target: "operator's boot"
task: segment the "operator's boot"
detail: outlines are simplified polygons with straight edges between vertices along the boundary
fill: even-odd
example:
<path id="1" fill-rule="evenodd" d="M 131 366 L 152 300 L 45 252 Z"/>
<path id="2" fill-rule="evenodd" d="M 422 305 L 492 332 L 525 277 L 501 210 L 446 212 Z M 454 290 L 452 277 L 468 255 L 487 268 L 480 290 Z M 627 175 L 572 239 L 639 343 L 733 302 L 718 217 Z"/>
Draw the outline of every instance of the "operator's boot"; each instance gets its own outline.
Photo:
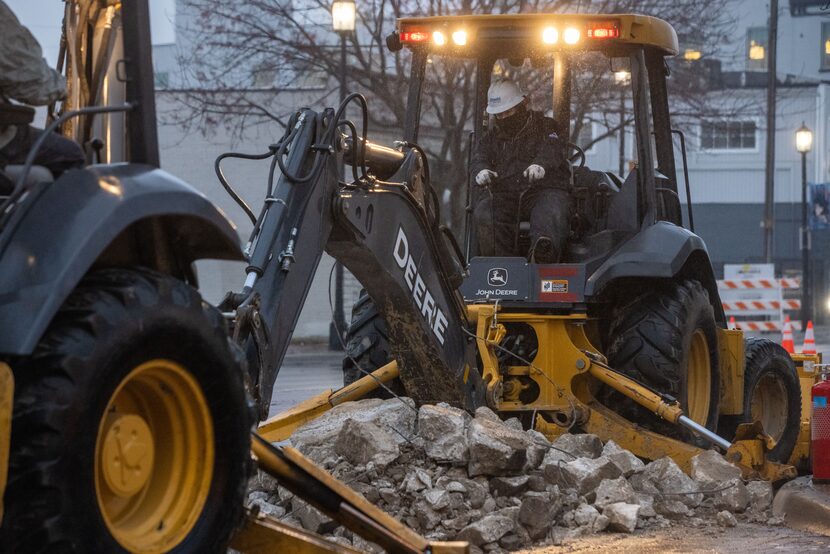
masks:
<path id="1" fill-rule="evenodd" d="M 539 263 L 544 264 L 553 263 L 557 263 L 559 259 L 559 254 L 551 238 L 543 235 L 537 238 L 531 248 L 529 257 L 530 263 Z"/>

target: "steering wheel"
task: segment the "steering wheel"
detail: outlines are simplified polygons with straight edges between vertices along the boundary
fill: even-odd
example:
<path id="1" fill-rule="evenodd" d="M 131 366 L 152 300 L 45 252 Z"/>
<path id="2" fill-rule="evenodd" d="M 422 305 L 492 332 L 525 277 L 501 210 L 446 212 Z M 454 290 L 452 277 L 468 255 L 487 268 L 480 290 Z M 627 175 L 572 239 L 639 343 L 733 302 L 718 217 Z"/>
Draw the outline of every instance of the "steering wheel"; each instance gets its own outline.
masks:
<path id="1" fill-rule="evenodd" d="M 586 161 L 586 156 L 584 151 L 581 147 L 571 142 L 567 142 L 568 151 L 573 150 L 574 152 L 573 154 L 568 156 L 568 161 L 573 165 L 579 160 L 578 168 L 582 168 L 585 167 Z"/>

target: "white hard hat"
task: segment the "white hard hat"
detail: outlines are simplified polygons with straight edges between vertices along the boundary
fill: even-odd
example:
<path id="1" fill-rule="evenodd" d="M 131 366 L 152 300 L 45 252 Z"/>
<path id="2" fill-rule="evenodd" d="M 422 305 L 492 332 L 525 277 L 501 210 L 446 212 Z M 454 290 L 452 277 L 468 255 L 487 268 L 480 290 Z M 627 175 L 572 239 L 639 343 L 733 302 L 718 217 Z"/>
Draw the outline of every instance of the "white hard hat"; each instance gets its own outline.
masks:
<path id="1" fill-rule="evenodd" d="M 491 85 L 488 92 L 488 104 L 486 110 L 487 113 L 493 115 L 504 112 L 518 105 L 525 99 L 525 95 L 519 87 L 514 81 L 508 79 L 504 79 L 496 82 Z"/>

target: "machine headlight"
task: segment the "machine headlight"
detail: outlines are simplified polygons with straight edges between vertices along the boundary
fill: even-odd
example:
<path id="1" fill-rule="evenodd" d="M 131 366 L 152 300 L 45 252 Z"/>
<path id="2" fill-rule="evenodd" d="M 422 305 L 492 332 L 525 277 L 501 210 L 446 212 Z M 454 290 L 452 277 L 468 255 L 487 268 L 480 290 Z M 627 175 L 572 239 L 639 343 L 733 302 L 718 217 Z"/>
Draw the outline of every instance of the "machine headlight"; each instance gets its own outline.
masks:
<path id="1" fill-rule="evenodd" d="M 558 42 L 559 34 L 558 30 L 554 27 L 546 27 L 543 31 L 542 35 L 542 39 L 544 43 L 549 44 L 555 44 Z"/>
<path id="2" fill-rule="evenodd" d="M 434 45 L 441 46 L 446 45 L 447 39 L 443 32 L 439 31 L 434 31 L 432 36 Z"/>
<path id="3" fill-rule="evenodd" d="M 463 46 L 467 44 L 468 36 L 466 30 L 457 30 L 452 33 L 452 39 L 454 43 L 459 46 Z"/>
<path id="4" fill-rule="evenodd" d="M 566 44 L 572 45 L 577 43 L 580 39 L 581 34 L 579 30 L 573 27 L 570 27 L 564 30 L 563 39 Z"/>

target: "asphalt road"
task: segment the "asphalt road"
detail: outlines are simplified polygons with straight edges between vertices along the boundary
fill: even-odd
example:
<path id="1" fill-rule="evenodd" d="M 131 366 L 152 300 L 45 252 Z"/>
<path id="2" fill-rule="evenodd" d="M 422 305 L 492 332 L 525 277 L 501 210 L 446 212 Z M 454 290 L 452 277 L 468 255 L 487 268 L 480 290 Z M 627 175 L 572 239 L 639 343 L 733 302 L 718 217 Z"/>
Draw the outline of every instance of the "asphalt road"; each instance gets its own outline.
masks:
<path id="1" fill-rule="evenodd" d="M 287 409 L 304 400 L 327 389 L 336 389 L 342 386 L 342 376 L 341 365 L 343 356 L 343 352 L 331 352 L 323 345 L 292 345 L 287 352 L 283 365 L 278 375 L 275 385 L 269 412 L 269 417 Z"/>

